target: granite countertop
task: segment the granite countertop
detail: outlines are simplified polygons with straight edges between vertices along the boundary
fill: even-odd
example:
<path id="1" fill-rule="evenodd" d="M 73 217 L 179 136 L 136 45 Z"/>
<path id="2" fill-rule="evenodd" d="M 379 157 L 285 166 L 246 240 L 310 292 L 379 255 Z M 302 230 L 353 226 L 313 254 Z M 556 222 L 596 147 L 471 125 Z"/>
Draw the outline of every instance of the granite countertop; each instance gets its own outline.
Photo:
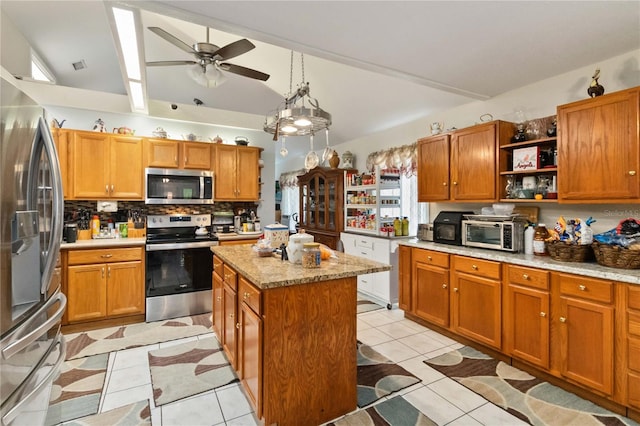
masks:
<path id="1" fill-rule="evenodd" d="M 622 269 L 603 266 L 595 262 L 568 262 L 556 261 L 547 256 L 541 256 L 511 253 L 493 250 L 458 246 L 449 245 L 412 239 L 399 242 L 402 245 L 467 256 L 525 266 L 579 275 L 634 284 L 640 284 L 640 269 Z"/>
<path id="2" fill-rule="evenodd" d="M 259 257 L 252 247 L 247 245 L 211 246 L 212 252 L 258 288 L 265 289 L 345 278 L 365 274 L 392 270 L 390 265 L 376 262 L 339 252 L 335 253 L 337 258 L 322 261 L 319 268 L 304 268 L 299 264 L 294 264 L 288 261 L 282 261 L 277 254 L 270 257 Z"/>
<path id="3" fill-rule="evenodd" d="M 61 250 L 76 249 L 83 249 L 104 248 L 126 246 L 144 246 L 146 242 L 146 238 L 142 237 L 143 238 L 122 238 L 100 239 L 77 240 L 75 243 L 70 243 L 62 242 L 61 246 Z"/>

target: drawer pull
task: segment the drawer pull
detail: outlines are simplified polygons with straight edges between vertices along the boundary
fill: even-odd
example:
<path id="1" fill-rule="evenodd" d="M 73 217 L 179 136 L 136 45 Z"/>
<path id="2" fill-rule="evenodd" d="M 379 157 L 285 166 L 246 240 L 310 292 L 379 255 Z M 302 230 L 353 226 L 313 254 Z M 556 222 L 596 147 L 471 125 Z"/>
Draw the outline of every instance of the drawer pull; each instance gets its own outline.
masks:
<path id="1" fill-rule="evenodd" d="M 635 170 L 631 170 L 627 173 L 631 176 L 635 176 L 636 175 L 636 171 Z"/>
<path id="2" fill-rule="evenodd" d="M 584 291 L 586 291 L 586 286 L 584 285 L 580 285 L 578 286 L 579 290 Z"/>
<path id="3" fill-rule="evenodd" d="M 104 254 L 100 256 L 103 258 L 110 258 L 114 255 L 110 254 Z"/>
<path id="4" fill-rule="evenodd" d="M 561 323 L 566 323 L 567 319 L 564 317 L 560 317 L 559 320 Z"/>
<path id="5" fill-rule="evenodd" d="M 458 288 L 454 288 L 454 292 L 458 292 Z"/>
<path id="6" fill-rule="evenodd" d="M 544 312 L 540 312 L 540 317 L 544 317 L 542 318 L 546 317 L 546 313 Z"/>
<path id="7" fill-rule="evenodd" d="M 474 270 L 478 270 L 478 266 L 474 264 L 473 266 L 472 264 L 472 269 Z"/>
<path id="8" fill-rule="evenodd" d="M 446 283 L 443 283 L 442 286 L 443 289 L 446 289 L 448 287 Z"/>
<path id="9" fill-rule="evenodd" d="M 525 280 L 529 280 L 529 278 L 528 274 L 523 274 L 523 279 Z"/>
<path id="10" fill-rule="evenodd" d="M 219 297 L 216 297 L 216 300 L 219 302 L 221 302 L 221 296 L 217 296 Z"/>
<path id="11" fill-rule="evenodd" d="M 432 256 L 428 255 L 430 256 L 427 256 L 427 259 L 430 261 L 432 261 Z"/>
<path id="12" fill-rule="evenodd" d="M 364 252 L 361 252 L 361 253 L 363 256 L 367 256 L 368 254 Z"/>
<path id="13" fill-rule="evenodd" d="M 245 300 L 249 298 L 250 297 L 250 293 L 246 292 L 244 292 L 243 295 L 243 299 L 245 299 Z"/>

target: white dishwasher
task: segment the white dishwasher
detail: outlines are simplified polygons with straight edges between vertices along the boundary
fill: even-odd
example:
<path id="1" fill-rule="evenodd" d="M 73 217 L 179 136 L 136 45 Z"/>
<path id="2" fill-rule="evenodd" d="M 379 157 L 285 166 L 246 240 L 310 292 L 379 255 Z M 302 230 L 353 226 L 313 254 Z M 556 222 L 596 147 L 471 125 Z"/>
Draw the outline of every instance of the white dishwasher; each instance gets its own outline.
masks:
<path id="1" fill-rule="evenodd" d="M 398 303 L 398 242 L 388 238 L 383 238 L 343 232 L 341 238 L 345 253 L 351 255 L 391 265 L 392 269 L 389 271 L 360 275 L 357 278 L 357 286 L 359 291 L 369 297 L 373 300 L 385 305 L 390 309 Z"/>

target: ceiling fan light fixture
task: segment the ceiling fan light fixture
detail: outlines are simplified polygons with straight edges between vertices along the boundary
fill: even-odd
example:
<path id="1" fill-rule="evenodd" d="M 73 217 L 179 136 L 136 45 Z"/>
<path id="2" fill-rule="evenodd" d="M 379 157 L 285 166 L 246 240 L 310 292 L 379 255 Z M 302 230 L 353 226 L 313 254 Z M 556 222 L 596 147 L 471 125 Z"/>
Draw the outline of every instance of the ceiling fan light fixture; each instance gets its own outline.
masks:
<path id="1" fill-rule="evenodd" d="M 226 78 L 220 70 L 214 64 L 206 65 L 196 64 L 187 68 L 187 72 L 192 79 L 198 84 L 204 87 L 210 88 L 214 88 L 222 84 L 226 81 Z"/>

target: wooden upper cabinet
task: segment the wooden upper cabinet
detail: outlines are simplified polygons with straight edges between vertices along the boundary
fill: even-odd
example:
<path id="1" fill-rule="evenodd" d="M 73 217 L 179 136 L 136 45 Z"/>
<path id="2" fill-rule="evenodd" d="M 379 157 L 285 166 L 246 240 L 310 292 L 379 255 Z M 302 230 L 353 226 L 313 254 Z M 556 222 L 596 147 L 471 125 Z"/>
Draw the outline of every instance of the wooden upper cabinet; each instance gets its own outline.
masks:
<path id="1" fill-rule="evenodd" d="M 211 143 L 201 142 L 182 142 L 182 149 L 181 168 L 189 169 L 212 170 L 212 158 L 213 146 Z"/>
<path id="2" fill-rule="evenodd" d="M 496 201 L 498 197 L 498 146 L 509 143 L 515 129 L 512 123 L 497 120 L 454 131 L 450 135 L 446 134 L 428 137 L 418 141 L 418 200 L 422 202 L 437 201 L 466 201 L 481 202 Z"/>
<path id="3" fill-rule="evenodd" d="M 212 166 L 213 144 L 205 142 L 198 142 L 182 141 L 166 139 L 145 139 L 144 144 L 144 163 L 145 167 L 160 168 L 175 168 L 205 170 L 212 170 Z"/>
<path id="4" fill-rule="evenodd" d="M 558 107 L 558 199 L 562 202 L 588 202 L 592 203 L 635 202 L 640 201 L 640 138 L 639 134 L 640 108 L 640 87 L 635 88 L 576 102 Z"/>
<path id="5" fill-rule="evenodd" d="M 69 140 L 72 133 L 65 129 L 56 128 L 52 129 L 52 133 L 57 152 L 60 167 L 63 190 L 63 195 L 65 199 L 70 198 L 71 195 L 70 190 L 70 185 L 68 173 L 69 167 Z"/>
<path id="6" fill-rule="evenodd" d="M 259 178 L 260 174 L 259 163 L 260 149 L 252 147 L 241 147 L 230 145 L 217 145 L 215 149 L 215 200 L 242 201 L 254 201 L 259 199 Z"/>
<path id="7" fill-rule="evenodd" d="M 145 139 L 144 144 L 144 163 L 145 167 L 164 168 L 179 168 L 179 141 L 164 139 Z"/>
<path id="8" fill-rule="evenodd" d="M 449 170 L 450 148 L 450 134 L 444 134 L 425 138 L 418 140 L 418 164 L 419 169 L 417 177 L 418 181 L 418 202 L 432 202 L 449 200 Z"/>
<path id="9" fill-rule="evenodd" d="M 498 171 L 497 152 L 498 146 L 509 142 L 514 130 L 514 124 L 500 121 L 490 122 L 455 131 L 451 140 L 451 200 L 460 201 L 496 201 L 498 196 L 497 187 L 497 175 Z"/>
<path id="10" fill-rule="evenodd" d="M 74 131 L 70 142 L 69 169 L 70 193 L 72 198 L 77 199 L 112 199 L 110 198 L 137 200 L 143 200 L 142 155 L 142 138 L 127 136 L 117 136 L 105 133 Z"/>

